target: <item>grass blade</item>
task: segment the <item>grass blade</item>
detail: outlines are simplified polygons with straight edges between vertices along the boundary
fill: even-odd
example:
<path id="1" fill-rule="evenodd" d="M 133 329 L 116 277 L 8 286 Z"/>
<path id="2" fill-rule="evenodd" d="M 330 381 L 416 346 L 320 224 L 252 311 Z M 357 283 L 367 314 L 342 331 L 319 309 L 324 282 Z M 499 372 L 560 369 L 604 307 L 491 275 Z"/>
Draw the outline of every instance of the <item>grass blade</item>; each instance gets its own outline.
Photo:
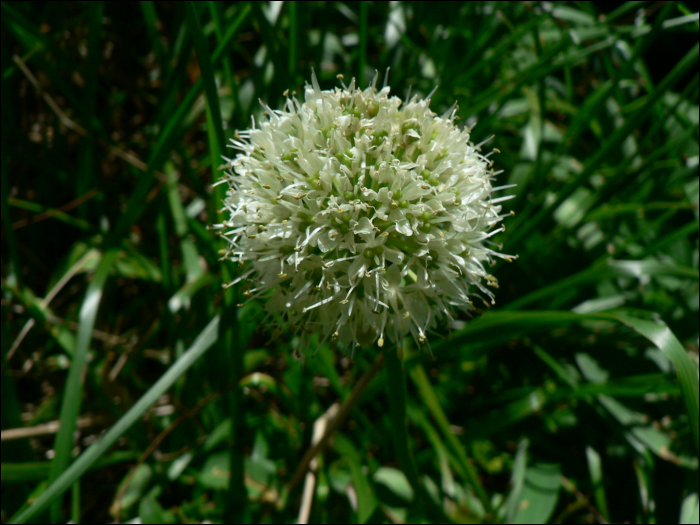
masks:
<path id="1" fill-rule="evenodd" d="M 164 393 L 170 388 L 175 381 L 181 377 L 202 354 L 214 344 L 218 328 L 219 318 L 215 316 L 199 335 L 192 345 L 172 366 L 138 401 L 107 433 L 94 443 L 67 469 L 23 512 L 10 521 L 14 523 L 23 523 L 34 520 L 42 512 L 88 470 L 157 400 Z"/>
<path id="2" fill-rule="evenodd" d="M 399 358 L 395 348 L 384 352 L 387 372 L 387 393 L 389 401 L 392 436 L 396 457 L 412 489 L 417 501 L 422 507 L 423 512 L 441 521 L 443 518 L 441 510 L 433 502 L 420 480 L 417 468 L 408 446 L 409 438 L 406 420 L 406 388 L 404 372 L 402 368 L 402 362 Z"/>
<path id="3" fill-rule="evenodd" d="M 664 324 L 630 317 L 623 315 L 614 315 L 616 319 L 633 329 L 651 341 L 672 361 L 678 375 L 687 410 L 696 448 L 700 450 L 700 431 L 699 427 L 700 411 L 698 370 L 672 331 Z"/>
<path id="4" fill-rule="evenodd" d="M 410 370 L 409 373 L 417 387 L 425 404 L 435 419 L 439 427 L 459 462 L 462 470 L 467 475 L 467 480 L 480 500 L 487 513 L 492 513 L 493 509 L 490 501 L 479 478 L 475 468 L 473 464 L 468 457 L 464 448 L 460 443 L 456 435 L 451 431 L 449 421 L 446 416 L 422 366 L 418 365 Z"/>
<path id="5" fill-rule="evenodd" d="M 363 90 L 366 86 L 367 53 L 368 29 L 367 27 L 368 19 L 368 1 L 360 1 L 360 17 L 359 40 L 359 66 L 358 77 L 359 87 Z"/>
<path id="6" fill-rule="evenodd" d="M 193 3 L 187 3 L 187 17 L 188 27 L 193 38 L 194 46 L 199 64 L 207 103 L 208 112 L 210 113 L 213 124 L 213 130 L 215 134 L 220 151 L 223 152 L 225 147 L 225 138 L 222 121 L 217 88 L 211 59 L 206 39 L 203 33 Z M 221 157 L 216 158 L 216 162 L 220 162 Z M 213 168 L 217 164 L 212 164 Z"/>
<path id="7" fill-rule="evenodd" d="M 625 124 L 615 131 L 594 154 L 586 164 L 584 170 L 570 181 L 558 194 L 554 202 L 548 207 L 542 208 L 540 212 L 516 229 L 514 234 L 509 239 L 509 243 L 512 247 L 526 238 L 531 232 L 540 227 L 541 223 L 565 200 L 572 195 L 581 184 L 589 178 L 594 171 L 600 167 L 611 151 L 619 149 L 621 143 L 639 126 L 652 116 L 652 110 L 656 102 L 679 82 L 691 67 L 697 65 L 700 45 L 696 44 L 662 81 L 653 90 L 646 98 L 644 106 L 629 117 Z"/>
<path id="8" fill-rule="evenodd" d="M 60 418 L 61 426 L 56 438 L 54 446 L 56 455 L 51 465 L 49 483 L 53 483 L 66 468 L 70 462 L 73 446 L 73 439 L 82 400 L 82 375 L 87 362 L 87 356 L 94 326 L 107 277 L 117 257 L 117 250 L 111 250 L 104 254 L 99 264 L 93 280 L 88 287 L 79 315 L 80 320 L 75 351 L 68 376 L 62 401 Z M 59 499 L 52 508 L 51 517 L 54 522 L 61 520 L 61 505 Z"/>

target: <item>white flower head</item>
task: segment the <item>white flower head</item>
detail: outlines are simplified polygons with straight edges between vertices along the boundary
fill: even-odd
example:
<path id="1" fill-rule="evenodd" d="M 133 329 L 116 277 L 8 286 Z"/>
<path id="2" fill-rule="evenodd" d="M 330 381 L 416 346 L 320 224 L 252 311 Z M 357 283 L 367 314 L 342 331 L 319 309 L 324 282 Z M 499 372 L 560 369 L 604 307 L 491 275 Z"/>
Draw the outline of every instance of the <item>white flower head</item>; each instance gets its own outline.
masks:
<path id="1" fill-rule="evenodd" d="M 311 86 L 306 86 L 304 103 L 288 97 L 282 111 L 265 107 L 264 119 L 231 141 L 241 152 L 228 164 L 231 169 L 223 178 L 230 185 L 224 205 L 231 217 L 218 227 L 230 245 L 224 256 L 244 266 L 240 279 L 250 282 L 244 294 L 249 298 L 266 297 L 266 306 L 279 328 L 334 336 L 346 344 L 383 346 L 386 337 L 399 345 L 409 333 L 421 344 L 427 331 L 452 318 L 453 307 L 472 310 L 474 296 L 493 304 L 493 294 L 486 286 L 497 287 L 497 281 L 486 271 L 495 256 L 511 259 L 486 246 L 490 237 L 502 230 L 499 200 L 492 198 L 494 174 L 490 160 L 470 140 L 470 131 L 455 126 L 456 106 L 441 117 L 430 111 L 429 100 L 390 98 L 388 86 L 378 92 L 375 79 L 367 90 L 356 89 L 354 79 L 347 88 L 321 91 L 314 74 Z"/>

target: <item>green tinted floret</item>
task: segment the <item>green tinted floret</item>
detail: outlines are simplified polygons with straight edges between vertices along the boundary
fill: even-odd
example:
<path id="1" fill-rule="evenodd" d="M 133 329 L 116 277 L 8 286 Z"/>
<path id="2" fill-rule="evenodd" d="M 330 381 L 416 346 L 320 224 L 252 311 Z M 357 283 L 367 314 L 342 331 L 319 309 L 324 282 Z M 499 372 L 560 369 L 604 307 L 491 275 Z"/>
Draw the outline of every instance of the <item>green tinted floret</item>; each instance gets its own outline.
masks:
<path id="1" fill-rule="evenodd" d="M 296 160 L 297 156 L 298 149 L 296 148 L 292 148 L 287 152 L 283 154 L 282 153 L 281 159 L 284 161 L 292 161 Z"/>
<path id="2" fill-rule="evenodd" d="M 372 142 L 373 146 L 380 146 L 384 141 L 384 140 L 388 135 L 387 131 L 383 130 L 381 130 L 374 134 L 374 137 Z"/>
<path id="3" fill-rule="evenodd" d="M 352 154 L 350 150 L 346 150 L 345 152 L 339 152 L 336 156 L 340 163 L 348 167 L 351 167 L 352 163 Z"/>

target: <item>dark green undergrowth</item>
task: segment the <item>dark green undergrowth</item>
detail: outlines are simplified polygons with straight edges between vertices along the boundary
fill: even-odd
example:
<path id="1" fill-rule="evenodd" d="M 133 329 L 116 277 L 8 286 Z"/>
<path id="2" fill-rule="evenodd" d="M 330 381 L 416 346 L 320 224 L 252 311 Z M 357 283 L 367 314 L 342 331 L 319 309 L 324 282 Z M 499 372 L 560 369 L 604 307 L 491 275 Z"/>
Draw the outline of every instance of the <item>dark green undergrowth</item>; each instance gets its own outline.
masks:
<path id="1" fill-rule="evenodd" d="M 310 522 L 608 523 L 698 523 L 698 5 L 679 2 L 628 2 L 615 4 L 575 2 L 517 2 L 51 3 L 2 2 L 2 520 L 18 522 L 227 522 L 292 523 L 307 515 Z M 458 100 L 458 114 L 476 142 L 490 138 L 500 184 L 518 184 L 504 208 L 516 214 L 494 240 L 520 259 L 493 268 L 500 285 L 496 306 L 430 336 L 432 352 L 412 344 L 384 371 L 379 349 L 323 343 L 316 355 L 299 361 L 301 340 L 265 325 L 262 302 L 241 303 L 243 287 L 222 288 L 240 269 L 218 259 L 224 242 L 206 227 L 218 221 L 225 186 L 213 187 L 229 139 L 263 112 L 257 99 L 279 108 L 287 89 L 301 94 L 313 67 L 324 90 L 338 85 L 337 74 L 366 86 L 378 70 L 397 95 L 434 93 L 430 107 L 440 115 Z M 331 433 L 312 463 L 315 482 L 303 491 L 314 427 L 326 422 Z M 403 416 L 389 410 L 386 384 L 401 384 L 401 364 L 406 378 Z M 396 450 L 396 433 L 407 436 L 408 450 Z M 337 429 L 326 416 L 341 405 Z M 315 334 L 306 343 L 312 351 L 321 343 Z"/>

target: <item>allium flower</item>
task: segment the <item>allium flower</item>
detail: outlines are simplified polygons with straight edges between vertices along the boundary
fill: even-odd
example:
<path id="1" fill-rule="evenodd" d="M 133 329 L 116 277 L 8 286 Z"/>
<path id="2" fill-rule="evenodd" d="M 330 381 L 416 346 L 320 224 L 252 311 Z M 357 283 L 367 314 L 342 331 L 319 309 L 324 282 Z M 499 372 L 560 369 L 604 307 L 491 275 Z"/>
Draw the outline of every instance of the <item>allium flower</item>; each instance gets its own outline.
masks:
<path id="1" fill-rule="evenodd" d="M 347 344 L 384 346 L 385 337 L 399 344 L 409 332 L 420 343 L 426 340 L 425 333 L 440 321 L 452 320 L 452 306 L 471 310 L 475 295 L 492 304 L 494 296 L 486 286 L 498 286 L 485 267 L 496 256 L 511 259 L 486 247 L 487 239 L 502 230 L 499 202 L 509 197 L 491 198 L 494 189 L 492 163 L 470 140 L 470 131 L 455 126 L 456 105 L 440 118 L 429 109 L 430 97 L 420 101 L 416 95 L 407 102 L 389 95 L 389 88 L 375 89 L 376 78 L 366 90 L 356 89 L 354 78 L 350 86 L 322 92 L 314 75 L 305 89 L 305 102 L 288 97 L 281 112 L 265 107 L 265 118 L 231 141 L 242 152 L 233 160 L 226 159 L 231 170 L 224 178 L 230 186 L 224 203 L 231 217 L 218 227 L 230 244 L 225 256 L 245 267 L 240 278 L 252 283 L 243 294 L 250 298 L 267 296 L 266 306 L 279 328 L 333 336 Z"/>

